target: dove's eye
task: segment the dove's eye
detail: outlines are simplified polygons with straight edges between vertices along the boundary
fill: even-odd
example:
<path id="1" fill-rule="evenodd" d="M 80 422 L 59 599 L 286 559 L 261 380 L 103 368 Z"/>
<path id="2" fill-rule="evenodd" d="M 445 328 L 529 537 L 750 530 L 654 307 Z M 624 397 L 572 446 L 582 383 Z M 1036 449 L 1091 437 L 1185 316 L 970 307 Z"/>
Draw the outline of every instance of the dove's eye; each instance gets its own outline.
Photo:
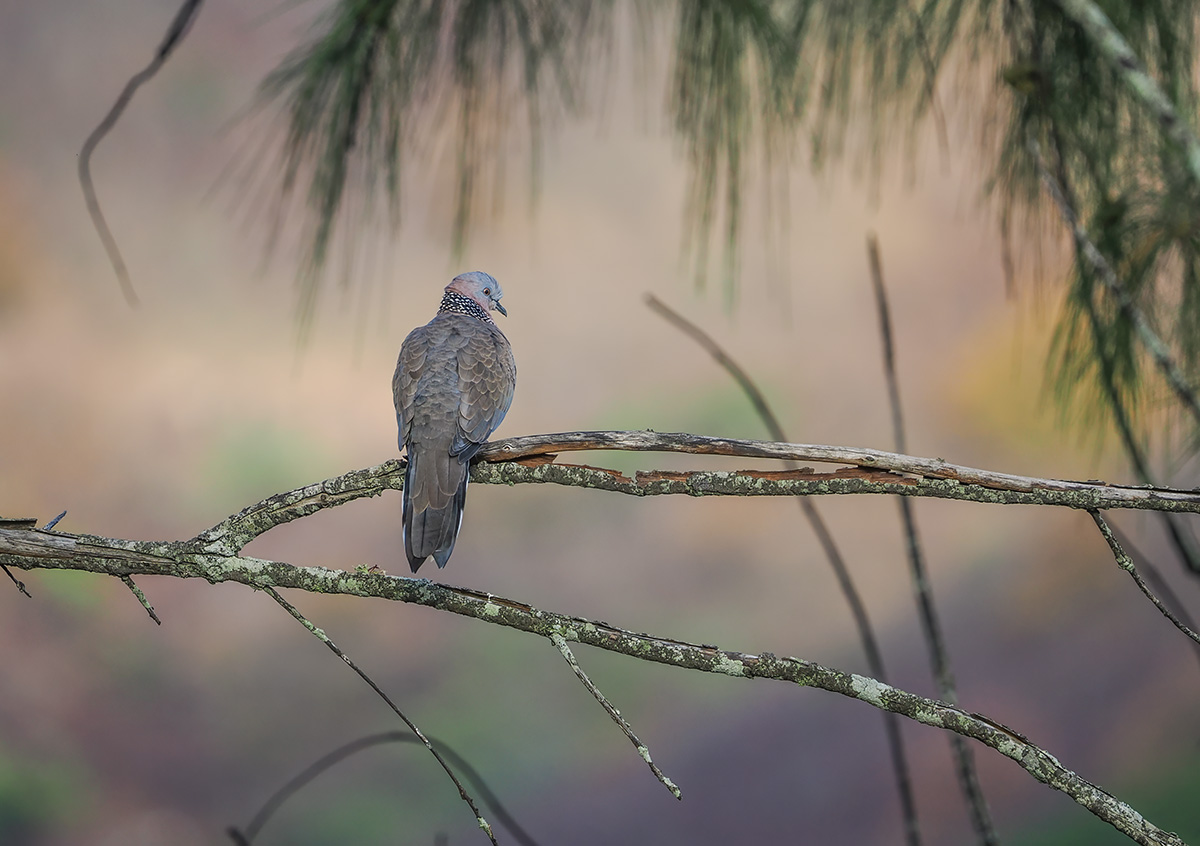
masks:
<path id="1" fill-rule="evenodd" d="M 483 293 L 490 296 L 492 292 L 490 288 L 483 288 Z"/>

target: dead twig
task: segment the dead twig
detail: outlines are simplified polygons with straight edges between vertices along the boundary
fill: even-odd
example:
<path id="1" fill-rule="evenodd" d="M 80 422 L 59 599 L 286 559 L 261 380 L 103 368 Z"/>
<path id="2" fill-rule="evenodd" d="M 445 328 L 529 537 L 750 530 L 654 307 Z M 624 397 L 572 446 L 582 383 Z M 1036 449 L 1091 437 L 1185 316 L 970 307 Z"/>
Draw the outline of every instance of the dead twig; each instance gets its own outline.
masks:
<path id="1" fill-rule="evenodd" d="M 231 825 L 226 832 L 237 846 L 250 846 L 266 824 L 289 799 L 323 773 L 350 757 L 369 748 L 392 743 L 421 743 L 411 732 L 390 731 L 368 735 L 347 743 L 328 753 L 306 768 L 271 795 L 243 830 Z M 510 830 L 517 842 L 525 846 L 538 846 L 537 841 L 522 828 L 481 776 L 466 760 L 443 741 L 430 737 L 429 742 L 441 752 L 473 785 L 499 821 Z"/>
<path id="2" fill-rule="evenodd" d="M 1119 567 L 1128 572 L 1139 589 L 1171 623 L 1200 646 L 1200 636 L 1180 620 L 1152 591 L 1138 572 L 1131 557 L 1124 550 L 1105 520 L 1098 511 L 1093 510 L 1089 512 L 1111 550 Z"/>
<path id="3" fill-rule="evenodd" d="M 150 617 L 156 624 L 161 626 L 162 622 L 144 594 L 128 575 L 122 575 L 118 577 L 131 591 L 148 613 Z"/>
<path id="4" fill-rule="evenodd" d="M 566 660 L 577 677 L 633 744 L 656 778 L 678 799 L 682 799 L 681 790 L 661 770 L 652 760 L 648 747 L 639 739 L 623 716 L 607 699 L 581 668 L 565 639 L 556 632 L 550 635 L 550 639 Z"/>
<path id="5" fill-rule="evenodd" d="M 198 13 L 203 0 L 184 0 L 150 63 L 130 79 L 109 111 L 84 142 L 78 157 L 78 174 L 87 209 L 115 272 L 123 294 L 129 306 L 136 306 L 139 301 L 117 243 L 108 226 L 100 206 L 91 174 L 91 157 L 99 143 L 111 130 L 121 116 L 137 89 L 156 74 L 188 32 Z"/>
<path id="6" fill-rule="evenodd" d="M 469 806 L 479 825 L 494 846 L 497 844 L 492 828 L 480 812 L 474 801 L 443 757 L 419 729 L 395 704 L 386 693 L 333 642 L 323 630 L 314 625 L 272 587 L 268 585 L 257 585 L 323 643 L 369 685 L 375 692 L 408 727 L 439 763 L 456 787 L 462 800 Z"/>

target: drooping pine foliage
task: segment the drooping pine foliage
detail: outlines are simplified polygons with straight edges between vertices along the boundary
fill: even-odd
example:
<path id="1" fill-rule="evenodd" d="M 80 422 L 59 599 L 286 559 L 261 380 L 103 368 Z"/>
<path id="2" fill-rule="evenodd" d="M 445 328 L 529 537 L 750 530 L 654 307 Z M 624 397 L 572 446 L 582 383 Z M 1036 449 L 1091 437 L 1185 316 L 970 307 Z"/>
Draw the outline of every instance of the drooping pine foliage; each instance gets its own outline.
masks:
<path id="1" fill-rule="evenodd" d="M 1074 207 L 1089 234 L 1194 383 L 1200 373 L 1200 185 L 1184 155 L 1112 62 L 1065 9 L 1069 0 L 682 0 L 674 2 L 586 0 L 334 0 L 307 42 L 264 82 L 264 93 L 287 110 L 283 179 L 284 195 L 303 194 L 311 225 L 301 318 L 310 318 L 321 268 L 347 207 L 384 197 L 398 223 L 404 170 L 438 150 L 451 150 L 455 162 L 454 249 L 461 251 L 482 201 L 499 184 L 501 151 L 515 140 L 528 145 L 534 186 L 547 114 L 581 114 L 588 84 L 610 64 L 615 26 L 630 20 L 646 67 L 657 51 L 669 51 L 665 109 L 692 173 L 685 209 L 689 247 L 701 265 L 714 238 L 724 255 L 722 279 L 732 292 L 743 233 L 743 190 L 755 167 L 778 171 L 802 149 L 816 167 L 830 167 L 845 158 L 848 138 L 866 139 L 867 164 L 878 166 L 879 151 L 901 142 L 912 151 L 918 128 L 931 120 L 955 156 L 984 150 L 984 189 L 1007 241 L 1018 254 L 1066 231 L 1046 194 L 1031 143 Z M 1064 393 L 1126 419 L 1162 393 L 1133 332 L 1084 262 L 1075 262 L 1053 357 Z M 1097 0 L 1101 8 L 1189 125 L 1195 115 L 1197 7 L 1185 0 Z M 947 140 L 939 93 L 962 92 L 952 126 L 972 127 Z"/>

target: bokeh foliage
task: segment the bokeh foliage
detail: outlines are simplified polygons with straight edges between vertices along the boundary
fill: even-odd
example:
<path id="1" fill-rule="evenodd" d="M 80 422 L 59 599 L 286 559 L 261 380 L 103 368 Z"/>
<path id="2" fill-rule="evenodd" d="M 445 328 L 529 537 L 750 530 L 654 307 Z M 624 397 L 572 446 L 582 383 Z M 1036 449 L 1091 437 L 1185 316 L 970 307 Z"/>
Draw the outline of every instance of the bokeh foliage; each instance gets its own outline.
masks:
<path id="1" fill-rule="evenodd" d="M 480 210 L 498 199 L 503 150 L 515 141 L 527 145 L 534 193 L 547 114 L 582 116 L 597 77 L 611 72 L 618 26 L 631 26 L 638 54 L 638 78 L 667 52 L 666 117 L 692 173 L 684 207 L 687 248 L 703 281 L 713 241 L 723 255 L 721 278 L 731 300 L 737 285 L 745 188 L 756 172 L 764 175 L 767 193 L 786 191 L 779 175 L 802 155 L 813 167 L 831 167 L 855 150 L 857 163 L 876 173 L 884 150 L 901 143 L 912 154 L 932 124 L 945 155 L 970 157 L 980 165 L 979 183 L 1005 239 L 1005 268 L 1012 276 L 1013 257 L 1038 256 L 1047 241 L 1065 245 L 1063 223 L 1046 195 L 1029 143 L 1036 142 L 1090 234 L 1194 381 L 1200 362 L 1200 191 L 1181 154 L 1087 34 L 1063 10 L 1061 0 L 695 0 L 674 3 L 598 0 L 335 0 L 310 36 L 264 83 L 264 95 L 285 108 L 283 198 L 302 193 L 311 227 L 302 281 L 301 323 L 310 320 L 321 274 L 339 226 L 349 235 L 355 212 L 383 200 L 398 226 L 403 171 L 445 149 L 454 155 L 453 250 L 460 253 Z M 1084 408 L 1134 418 L 1163 394 L 1125 318 L 1099 289 L 1088 267 L 1078 261 L 1068 282 L 1053 362 L 1062 394 Z M 1197 8 L 1184 0 L 1097 2 L 1188 121 L 1195 112 Z M 940 99 L 951 91 L 957 108 L 948 121 Z"/>

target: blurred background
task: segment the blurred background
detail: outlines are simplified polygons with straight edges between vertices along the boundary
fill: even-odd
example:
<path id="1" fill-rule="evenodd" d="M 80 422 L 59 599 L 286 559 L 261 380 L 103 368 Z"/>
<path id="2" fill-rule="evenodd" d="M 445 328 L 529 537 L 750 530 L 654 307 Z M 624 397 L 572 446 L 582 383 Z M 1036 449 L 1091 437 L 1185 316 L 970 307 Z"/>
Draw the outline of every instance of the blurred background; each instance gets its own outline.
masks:
<path id="1" fill-rule="evenodd" d="M 0 4 L 0 515 L 48 520 L 65 508 L 61 530 L 135 539 L 184 539 L 264 496 L 397 456 L 389 381 L 402 337 L 434 314 L 443 284 L 463 269 L 485 269 L 503 282 L 519 376 L 515 403 L 497 437 L 581 429 L 638 428 L 755 438 L 767 435 L 734 383 L 701 351 L 642 304 L 650 291 L 705 328 L 761 383 L 793 441 L 893 448 L 865 236 L 878 233 L 890 296 L 911 453 L 1038 477 L 1133 480 L 1112 437 L 1071 423 L 1050 399 L 1044 371 L 1069 256 L 1050 247 L 1039 279 L 1023 264 L 1007 295 L 996 223 L 981 206 L 979 153 L 963 142 L 940 152 L 932 130 L 918 132 L 913 152 L 887 148 L 875 182 L 848 162 L 813 175 L 804 160 L 778 174 L 791 201 L 779 233 L 761 182 L 746 193 L 736 297 L 714 275 L 699 287 L 687 252 L 688 167 L 661 114 L 668 66 L 628 62 L 632 28 L 617 26 L 612 75 L 588 118 L 554 120 L 531 202 L 525 147 L 503 148 L 507 188 L 455 258 L 453 145 L 433 145 L 408 170 L 400 234 L 375 234 L 348 284 L 321 289 L 305 340 L 297 340 L 299 229 L 285 227 L 274 259 L 263 262 L 270 229 L 240 168 L 272 119 L 251 109 L 257 84 L 304 36 L 314 8 L 210 0 L 171 62 L 140 93 L 92 160 L 96 186 L 142 303 L 127 307 L 85 209 L 75 171 L 80 144 L 160 41 L 177 4 L 136 0 Z M 878 711 L 824 692 L 683 672 L 582 648 L 576 656 L 685 793 L 678 803 L 660 785 L 547 642 L 416 606 L 295 594 L 288 597 L 367 670 L 422 729 L 464 755 L 539 843 L 899 843 L 904 839 Z M 153 578 L 139 582 L 164 622 L 156 628 L 120 582 L 84 573 L 23 573 L 33 601 L 0 583 L 0 842 L 14 846 L 219 843 L 285 781 L 337 745 L 399 724 L 370 690 L 269 599 L 238 586 Z M 1087 515 L 1059 510 L 920 500 L 915 508 L 964 706 L 1010 725 L 1165 828 L 1200 839 L 1196 654 L 1121 573 Z M 866 671 L 844 599 L 793 501 L 630 497 L 550 486 L 501 487 L 475 486 L 451 566 L 421 575 L 624 627 L 751 652 L 768 651 Z M 332 770 L 279 812 L 257 844 L 480 843 L 471 815 L 427 754 L 406 743 L 369 750 Z M 896 685 L 934 696 L 912 599 L 896 504 L 881 497 L 819 500 L 868 605 Z M 371 564 L 405 576 L 397 492 L 274 529 L 246 554 L 329 568 Z M 976 747 L 983 785 L 1004 843 L 1121 843 L 1119 835 L 1003 757 Z M 963 843 L 971 836 L 943 733 L 904 724 L 926 842 Z M 1199 598 L 1147 514 L 1113 515 L 1194 609 Z M 750 466 L 674 456 L 598 454 L 582 460 L 623 469 Z M 1193 465 L 1169 465 L 1171 484 L 1197 486 Z"/>

